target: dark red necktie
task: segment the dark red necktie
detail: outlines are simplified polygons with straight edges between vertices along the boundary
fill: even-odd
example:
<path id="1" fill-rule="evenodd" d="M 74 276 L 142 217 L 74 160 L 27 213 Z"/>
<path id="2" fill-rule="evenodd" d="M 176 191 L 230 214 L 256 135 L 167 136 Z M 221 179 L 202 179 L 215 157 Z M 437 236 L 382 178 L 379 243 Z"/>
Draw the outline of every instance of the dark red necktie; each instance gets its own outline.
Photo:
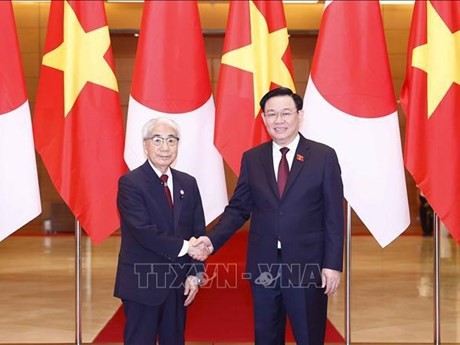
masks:
<path id="1" fill-rule="evenodd" d="M 173 206 L 173 203 L 170 190 L 167 184 L 168 179 L 168 175 L 164 174 L 162 176 L 161 174 L 160 180 L 161 180 L 164 187 L 164 191 L 169 205 L 172 209 Z"/>
<path id="2" fill-rule="evenodd" d="M 278 180 L 277 178 L 278 189 L 280 197 L 282 197 L 284 192 L 288 177 L 289 171 L 289 166 L 287 160 L 286 155 L 290 148 L 284 147 L 280 149 L 282 156 L 283 157 L 281 157 L 278 169 Z"/>

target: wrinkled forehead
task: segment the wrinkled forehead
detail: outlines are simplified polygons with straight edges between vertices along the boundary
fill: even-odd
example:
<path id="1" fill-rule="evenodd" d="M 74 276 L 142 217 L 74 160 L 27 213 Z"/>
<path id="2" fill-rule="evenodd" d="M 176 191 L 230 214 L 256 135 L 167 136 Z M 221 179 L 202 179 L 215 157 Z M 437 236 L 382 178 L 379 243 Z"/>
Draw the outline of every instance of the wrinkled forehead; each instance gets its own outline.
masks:
<path id="1" fill-rule="evenodd" d="M 156 135 L 165 137 L 172 136 L 178 136 L 178 134 L 174 128 L 166 124 L 159 124 L 149 130 L 149 134 L 152 136 L 156 136 Z"/>

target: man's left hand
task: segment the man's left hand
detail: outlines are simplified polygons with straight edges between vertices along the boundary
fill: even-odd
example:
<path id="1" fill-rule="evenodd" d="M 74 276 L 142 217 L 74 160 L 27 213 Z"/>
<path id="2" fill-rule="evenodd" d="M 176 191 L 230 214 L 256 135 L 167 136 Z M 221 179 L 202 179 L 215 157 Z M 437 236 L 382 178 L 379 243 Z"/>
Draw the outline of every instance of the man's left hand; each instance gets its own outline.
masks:
<path id="1" fill-rule="evenodd" d="M 325 288 L 325 294 L 330 295 L 334 294 L 339 286 L 340 285 L 341 273 L 342 272 L 326 268 L 322 268 L 322 288 Z"/>
<path id="2" fill-rule="evenodd" d="M 193 301 L 194 300 L 199 289 L 199 282 L 197 277 L 195 276 L 188 276 L 186 279 L 185 284 L 185 288 L 184 295 L 188 295 L 184 303 L 184 306 L 189 306 Z"/>

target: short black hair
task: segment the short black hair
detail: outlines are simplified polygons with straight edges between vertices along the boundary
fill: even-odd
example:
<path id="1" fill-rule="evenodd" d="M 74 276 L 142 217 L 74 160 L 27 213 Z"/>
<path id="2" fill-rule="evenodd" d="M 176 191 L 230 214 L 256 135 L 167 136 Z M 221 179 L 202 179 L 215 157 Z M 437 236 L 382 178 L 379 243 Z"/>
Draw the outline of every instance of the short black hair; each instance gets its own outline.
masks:
<path id="1" fill-rule="evenodd" d="M 297 111 L 301 110 L 303 107 L 303 99 L 297 94 L 293 92 L 290 88 L 284 87 L 280 87 L 272 90 L 271 90 L 264 95 L 260 101 L 260 106 L 263 113 L 265 110 L 265 106 L 267 101 L 271 98 L 279 96 L 291 96 L 296 106 Z"/>

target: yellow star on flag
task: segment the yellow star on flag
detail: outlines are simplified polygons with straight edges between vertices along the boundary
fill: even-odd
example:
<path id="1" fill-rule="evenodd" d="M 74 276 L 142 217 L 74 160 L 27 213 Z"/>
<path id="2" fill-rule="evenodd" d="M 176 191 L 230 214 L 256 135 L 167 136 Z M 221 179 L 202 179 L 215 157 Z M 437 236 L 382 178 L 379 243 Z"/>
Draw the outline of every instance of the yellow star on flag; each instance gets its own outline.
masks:
<path id="1" fill-rule="evenodd" d="M 265 93 L 269 91 L 271 82 L 281 86 L 288 87 L 295 90 L 292 78 L 288 68 L 282 60 L 282 58 L 288 46 L 289 42 L 287 28 L 284 28 L 270 33 L 265 18 L 252 1 L 249 1 L 250 10 L 251 44 L 229 52 L 223 55 L 222 59 L 222 63 L 249 72 L 253 74 L 254 104 L 254 113 L 256 117 L 259 111 L 259 106 L 257 100 L 261 99 Z"/>
<path id="2" fill-rule="evenodd" d="M 427 1 L 427 43 L 413 49 L 412 66 L 419 68 L 427 73 L 427 81 L 428 117 L 429 119 L 444 97 L 453 83 L 460 84 L 460 30 L 454 33 L 450 31 L 446 24 L 433 7 L 429 1 Z"/>
<path id="3" fill-rule="evenodd" d="M 117 83 L 115 75 L 111 67 L 104 58 L 106 52 L 110 45 L 110 39 L 108 26 L 101 27 L 89 32 L 85 32 L 72 8 L 66 0 L 64 3 L 64 25 L 63 41 L 60 46 L 44 55 L 43 60 L 44 65 L 60 70 L 64 72 L 64 116 L 67 116 L 87 82 L 91 82 L 113 90 L 118 91 Z"/>

